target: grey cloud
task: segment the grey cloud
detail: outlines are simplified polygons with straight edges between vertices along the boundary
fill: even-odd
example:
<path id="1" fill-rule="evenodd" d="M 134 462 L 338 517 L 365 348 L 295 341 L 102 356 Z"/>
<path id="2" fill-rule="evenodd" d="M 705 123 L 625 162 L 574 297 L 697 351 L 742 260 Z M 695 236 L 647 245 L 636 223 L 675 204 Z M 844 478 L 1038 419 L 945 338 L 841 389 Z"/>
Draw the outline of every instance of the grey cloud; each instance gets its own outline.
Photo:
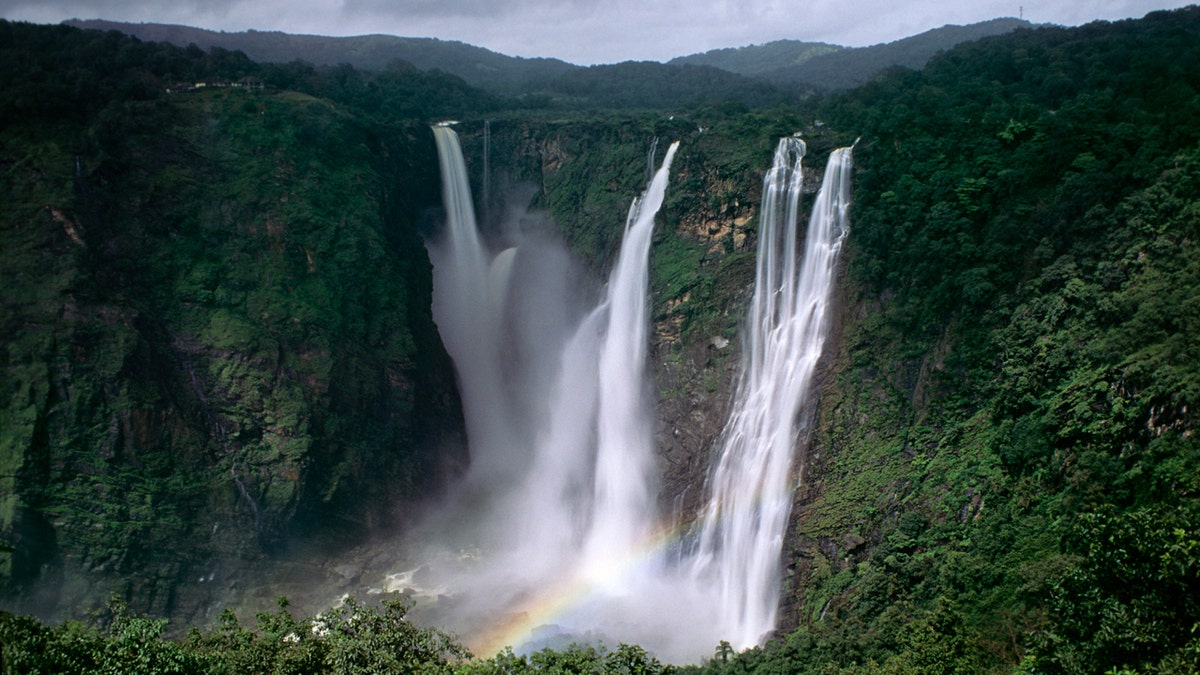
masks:
<path id="1" fill-rule="evenodd" d="M 342 9 L 342 15 L 352 16 L 361 13 L 384 17 L 393 17 L 398 19 L 432 17 L 473 17 L 478 19 L 504 17 L 509 18 L 541 12 L 560 14 L 566 12 L 590 14 L 596 3 L 589 0 L 345 0 Z"/>
<path id="2" fill-rule="evenodd" d="M 611 63 L 627 60 L 661 60 L 720 47 L 734 47 L 788 38 L 860 46 L 892 41 L 949 23 L 965 24 L 1015 14 L 1021 1 L 993 0 L 951 3 L 937 0 L 87 0 L 3 0 L 0 16 L 52 24 L 72 17 L 185 24 L 220 30 L 255 29 L 333 35 L 381 33 L 462 41 L 511 55 L 555 57 L 582 64 Z M 1025 6 L 1025 18 L 1031 21 L 1076 25 L 1097 19 L 1137 18 L 1154 9 L 1185 6 L 1189 0 L 1045 0 Z"/>
<path id="3" fill-rule="evenodd" d="M 166 2 L 158 0 L 7 0 L 4 15 L 53 14 L 68 18 L 74 17 L 105 18 L 121 16 L 192 15 L 206 13 L 224 13 L 245 4 L 245 0 L 188 0 L 176 2 Z M 146 21 L 154 20 L 147 17 Z"/>

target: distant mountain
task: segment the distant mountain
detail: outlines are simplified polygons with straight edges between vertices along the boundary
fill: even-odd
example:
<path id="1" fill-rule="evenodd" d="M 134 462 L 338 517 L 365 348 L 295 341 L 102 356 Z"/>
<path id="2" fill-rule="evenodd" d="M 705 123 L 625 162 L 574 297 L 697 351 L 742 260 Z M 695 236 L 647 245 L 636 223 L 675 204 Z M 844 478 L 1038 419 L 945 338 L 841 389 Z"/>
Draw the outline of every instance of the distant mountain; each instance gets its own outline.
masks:
<path id="1" fill-rule="evenodd" d="M 710 66 L 745 76 L 759 76 L 775 72 L 782 68 L 798 66 L 815 57 L 848 49 L 841 46 L 824 43 L 808 42 L 793 40 L 779 40 L 763 44 L 734 48 L 716 49 L 701 53 L 678 57 L 667 62 L 672 65 L 685 65 Z"/>
<path id="2" fill-rule="evenodd" d="M 938 52 L 947 50 L 959 44 L 1035 26 L 1030 22 L 1014 18 L 1000 18 L 965 26 L 949 25 L 896 41 L 862 48 L 849 48 L 816 56 L 800 64 L 781 67 L 773 71 L 762 73 L 761 76 L 779 82 L 801 83 L 825 89 L 849 89 L 865 83 L 878 73 L 888 68 L 898 66 L 919 70 Z"/>
<path id="3" fill-rule="evenodd" d="M 786 40 L 732 49 L 720 49 L 673 59 L 672 64 L 708 65 L 739 74 L 767 79 L 779 83 L 803 84 L 825 89 L 847 89 L 864 83 L 880 71 L 896 65 L 920 70 L 933 55 L 962 43 L 1034 26 L 1029 22 L 1012 18 L 1001 18 L 965 26 L 949 25 L 893 42 L 860 48 L 847 48 L 829 44 Z"/>
<path id="4" fill-rule="evenodd" d="M 552 100 L 577 102 L 610 97 L 617 108 L 657 99 L 651 90 L 670 91 L 671 105 L 728 98 L 750 102 L 765 98 L 778 100 L 780 91 L 812 88 L 847 89 L 863 83 L 879 72 L 895 65 L 919 69 L 935 54 L 962 43 L 1034 25 L 1026 21 L 1008 18 L 961 26 L 950 25 L 890 43 L 861 48 L 848 48 L 830 44 L 785 40 L 738 48 L 720 49 L 673 59 L 667 63 L 625 63 L 585 68 L 556 59 L 511 57 L 462 42 L 382 35 L 335 37 L 254 31 L 222 32 L 170 24 L 112 22 L 101 20 L 72 20 L 64 23 L 84 29 L 114 30 L 148 41 L 241 51 L 256 62 L 283 63 L 301 60 L 320 66 L 347 64 L 363 70 L 380 71 L 399 59 L 423 70 L 437 69 L 460 77 L 470 85 L 495 93 L 547 95 Z M 750 82 L 747 78 L 763 79 L 772 85 Z"/>
<path id="5" fill-rule="evenodd" d="M 629 62 L 578 68 L 538 83 L 530 92 L 535 96 L 546 97 L 548 103 L 570 108 L 649 109 L 685 108 L 734 101 L 750 107 L 761 107 L 799 98 L 802 86 L 789 84 L 779 85 L 709 66 L 665 64 L 656 62 Z"/>
<path id="6" fill-rule="evenodd" d="M 514 93 L 526 90 L 529 82 L 553 77 L 581 67 L 556 59 L 512 57 L 460 42 L 435 39 L 372 35 L 349 37 L 332 37 L 309 35 L 296 35 L 272 31 L 220 32 L 178 25 L 147 23 L 129 23 L 98 20 L 71 20 L 63 23 L 84 29 L 113 30 L 133 36 L 144 41 L 165 42 L 181 46 L 193 44 L 205 49 L 215 47 L 241 51 L 255 61 L 269 63 L 285 63 L 300 59 L 319 66 L 345 64 L 364 70 L 379 71 L 398 59 L 407 62 L 422 70 L 438 69 L 458 76 L 471 85 L 497 93 Z"/>
<path id="7" fill-rule="evenodd" d="M 667 108 L 735 100 L 751 106 L 770 104 L 792 98 L 795 85 L 778 86 L 715 67 L 685 64 L 670 65 L 654 62 L 634 62 L 588 67 L 577 66 L 559 60 L 510 57 L 463 43 L 427 38 L 411 38 L 377 35 L 354 37 L 329 37 L 253 31 L 227 33 L 176 25 L 72 20 L 66 24 L 85 29 L 118 31 L 148 42 L 162 42 L 183 46 L 194 44 L 206 50 L 215 47 L 244 52 L 251 60 L 267 63 L 285 63 L 300 59 L 319 66 L 345 63 L 360 69 L 379 71 L 400 59 L 422 70 L 437 69 L 460 77 L 469 84 L 492 93 L 533 95 L 525 104 L 538 100 L 569 108 Z"/>

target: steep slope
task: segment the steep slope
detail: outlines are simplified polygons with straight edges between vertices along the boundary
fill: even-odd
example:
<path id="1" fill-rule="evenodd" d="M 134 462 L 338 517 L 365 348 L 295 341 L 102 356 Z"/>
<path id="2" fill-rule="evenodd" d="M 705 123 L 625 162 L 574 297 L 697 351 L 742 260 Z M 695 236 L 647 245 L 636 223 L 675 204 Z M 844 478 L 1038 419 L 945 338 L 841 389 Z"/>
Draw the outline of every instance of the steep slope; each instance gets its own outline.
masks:
<path id="1" fill-rule="evenodd" d="M 829 375 L 785 554 L 793 566 L 791 620 L 798 630 L 767 649 L 744 655 L 743 666 L 818 673 L 818 664 L 873 664 L 881 671 L 1010 672 L 1020 664 L 1040 672 L 1097 672 L 1124 667 L 1136 672 L 1193 672 L 1200 607 L 1200 507 L 1194 415 L 1200 384 L 1197 333 L 1197 185 L 1200 154 L 1200 10 L 1191 8 L 1118 23 L 1020 32 L 961 47 L 935 59 L 921 73 L 896 73 L 831 101 L 819 114 L 839 127 L 862 131 L 847 272 L 843 340 Z"/>
<path id="2" fill-rule="evenodd" d="M 437 195 L 432 142 L 423 126 L 374 127 L 331 103 L 300 94 L 229 87 L 166 95 L 147 65 L 179 54 L 110 34 L 2 23 L 7 98 L 0 141 L 4 202 L 3 325 L 0 521 L 0 578 L 8 606 L 84 615 L 112 589 L 157 615 L 194 616 L 245 583 L 255 562 L 296 542 L 331 536 L 347 542 L 404 517 L 403 505 L 435 488 L 448 460 L 437 457 L 440 444 L 459 424 L 453 379 L 429 312 L 429 266 L 415 224 Z"/>

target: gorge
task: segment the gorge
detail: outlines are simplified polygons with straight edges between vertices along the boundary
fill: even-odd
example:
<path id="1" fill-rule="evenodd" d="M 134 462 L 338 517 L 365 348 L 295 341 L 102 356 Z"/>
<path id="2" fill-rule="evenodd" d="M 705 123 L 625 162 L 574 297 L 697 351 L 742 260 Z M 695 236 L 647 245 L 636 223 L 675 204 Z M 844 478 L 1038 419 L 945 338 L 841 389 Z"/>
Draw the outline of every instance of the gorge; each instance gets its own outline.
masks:
<path id="1" fill-rule="evenodd" d="M 858 88 L 791 98 L 764 81 L 749 98 L 654 97 L 675 66 L 598 69 L 589 75 L 638 95 L 606 105 L 605 90 L 558 89 L 505 99 L 435 71 L 258 64 L 237 53 L 142 42 L 114 33 L 0 22 L 0 193 L 4 194 L 0 371 L 0 644 L 5 667 L 30 672 L 118 669 L 124 656 L 163 657 L 161 671 L 246 672 L 249 662 L 319 673 L 353 653 L 360 672 L 394 669 L 402 656 L 442 673 L 545 672 L 581 664 L 598 671 L 775 672 L 1194 672 L 1200 595 L 1197 296 L 1196 195 L 1200 193 L 1200 13 L 1193 7 L 1120 22 L 1020 30 L 948 49 L 919 70 L 890 69 Z M 755 283 L 800 255 L 758 253 L 789 200 L 773 193 L 772 146 L 806 151 L 799 211 L 824 211 L 816 168 L 856 139 L 849 227 L 832 227 L 833 295 L 796 315 L 828 321 L 821 358 L 794 366 L 814 377 L 806 404 L 780 397 L 777 419 L 796 418 L 770 445 L 791 446 L 796 464 L 767 478 L 723 480 L 724 451 L 759 433 L 739 405 L 783 380 L 781 368 L 755 383 L 757 309 L 783 320 L 782 292 L 755 298 Z M 445 220 L 476 220 L 476 259 L 462 269 L 465 297 L 442 306 Z M 454 118 L 471 195 L 456 214 L 444 201 L 433 120 Z M 631 202 L 660 173 L 668 182 L 646 231 L 626 222 Z M 620 401 L 631 424 L 608 425 L 600 400 Z M 243 82 L 264 86 L 176 89 L 176 82 Z M 613 484 L 606 466 L 640 479 Z"/>
<path id="2" fill-rule="evenodd" d="M 806 236 L 801 237 L 804 141 L 789 137 L 779 141 L 772 168 L 765 176 L 756 279 L 737 393 L 723 436 L 723 448 L 709 472 L 710 491 L 697 523 L 667 522 L 659 506 L 678 497 L 657 498 L 659 482 L 648 402 L 653 396 L 646 366 L 651 232 L 667 190 L 669 168 L 680 143 L 672 143 L 645 193 L 631 204 L 620 252 L 595 308 L 563 312 L 576 301 L 551 294 L 565 285 L 541 260 L 562 256 L 526 245 L 524 233 L 508 228 L 501 245 L 482 243 L 457 134 L 447 126 L 436 126 L 447 225 L 429 244 L 434 267 L 434 315 L 457 369 L 472 461 L 449 511 L 432 516 L 439 526 L 421 531 L 460 546 L 473 532 L 479 560 L 448 575 L 436 569 L 455 557 L 443 550 L 427 576 L 450 597 L 449 623 L 477 652 L 492 653 L 508 644 L 527 652 L 531 645 L 601 639 L 642 643 L 671 662 L 697 661 L 722 639 L 740 650 L 756 645 L 775 628 L 783 532 L 791 505 L 798 418 L 812 417 L 803 406 L 824 341 L 836 255 L 847 232 L 850 176 L 849 148 L 833 151 Z M 648 174 L 652 168 L 657 139 L 651 145 Z"/>

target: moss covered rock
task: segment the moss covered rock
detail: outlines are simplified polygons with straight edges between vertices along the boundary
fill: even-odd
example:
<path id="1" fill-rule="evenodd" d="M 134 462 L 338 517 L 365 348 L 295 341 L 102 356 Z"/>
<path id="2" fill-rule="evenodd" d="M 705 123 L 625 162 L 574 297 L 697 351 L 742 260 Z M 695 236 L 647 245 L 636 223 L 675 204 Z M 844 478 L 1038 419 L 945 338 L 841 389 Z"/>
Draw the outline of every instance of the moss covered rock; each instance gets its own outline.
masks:
<path id="1" fill-rule="evenodd" d="M 194 582 L 221 583 L 222 562 L 268 556 L 295 537 L 352 536 L 398 521 L 403 504 L 435 489 L 446 462 L 438 457 L 442 438 L 461 426 L 451 371 L 429 313 L 429 264 L 416 227 L 423 211 L 437 203 L 436 162 L 430 135 L 422 125 L 385 128 L 366 123 L 332 104 L 299 94 L 223 88 L 121 103 L 76 123 L 52 125 L 31 120 L 0 131 L 4 200 L 4 278 L 3 432 L 0 436 L 0 582 L 21 606 L 85 611 L 113 588 L 123 591 L 136 606 L 159 614 L 198 611 L 208 593 Z"/>

